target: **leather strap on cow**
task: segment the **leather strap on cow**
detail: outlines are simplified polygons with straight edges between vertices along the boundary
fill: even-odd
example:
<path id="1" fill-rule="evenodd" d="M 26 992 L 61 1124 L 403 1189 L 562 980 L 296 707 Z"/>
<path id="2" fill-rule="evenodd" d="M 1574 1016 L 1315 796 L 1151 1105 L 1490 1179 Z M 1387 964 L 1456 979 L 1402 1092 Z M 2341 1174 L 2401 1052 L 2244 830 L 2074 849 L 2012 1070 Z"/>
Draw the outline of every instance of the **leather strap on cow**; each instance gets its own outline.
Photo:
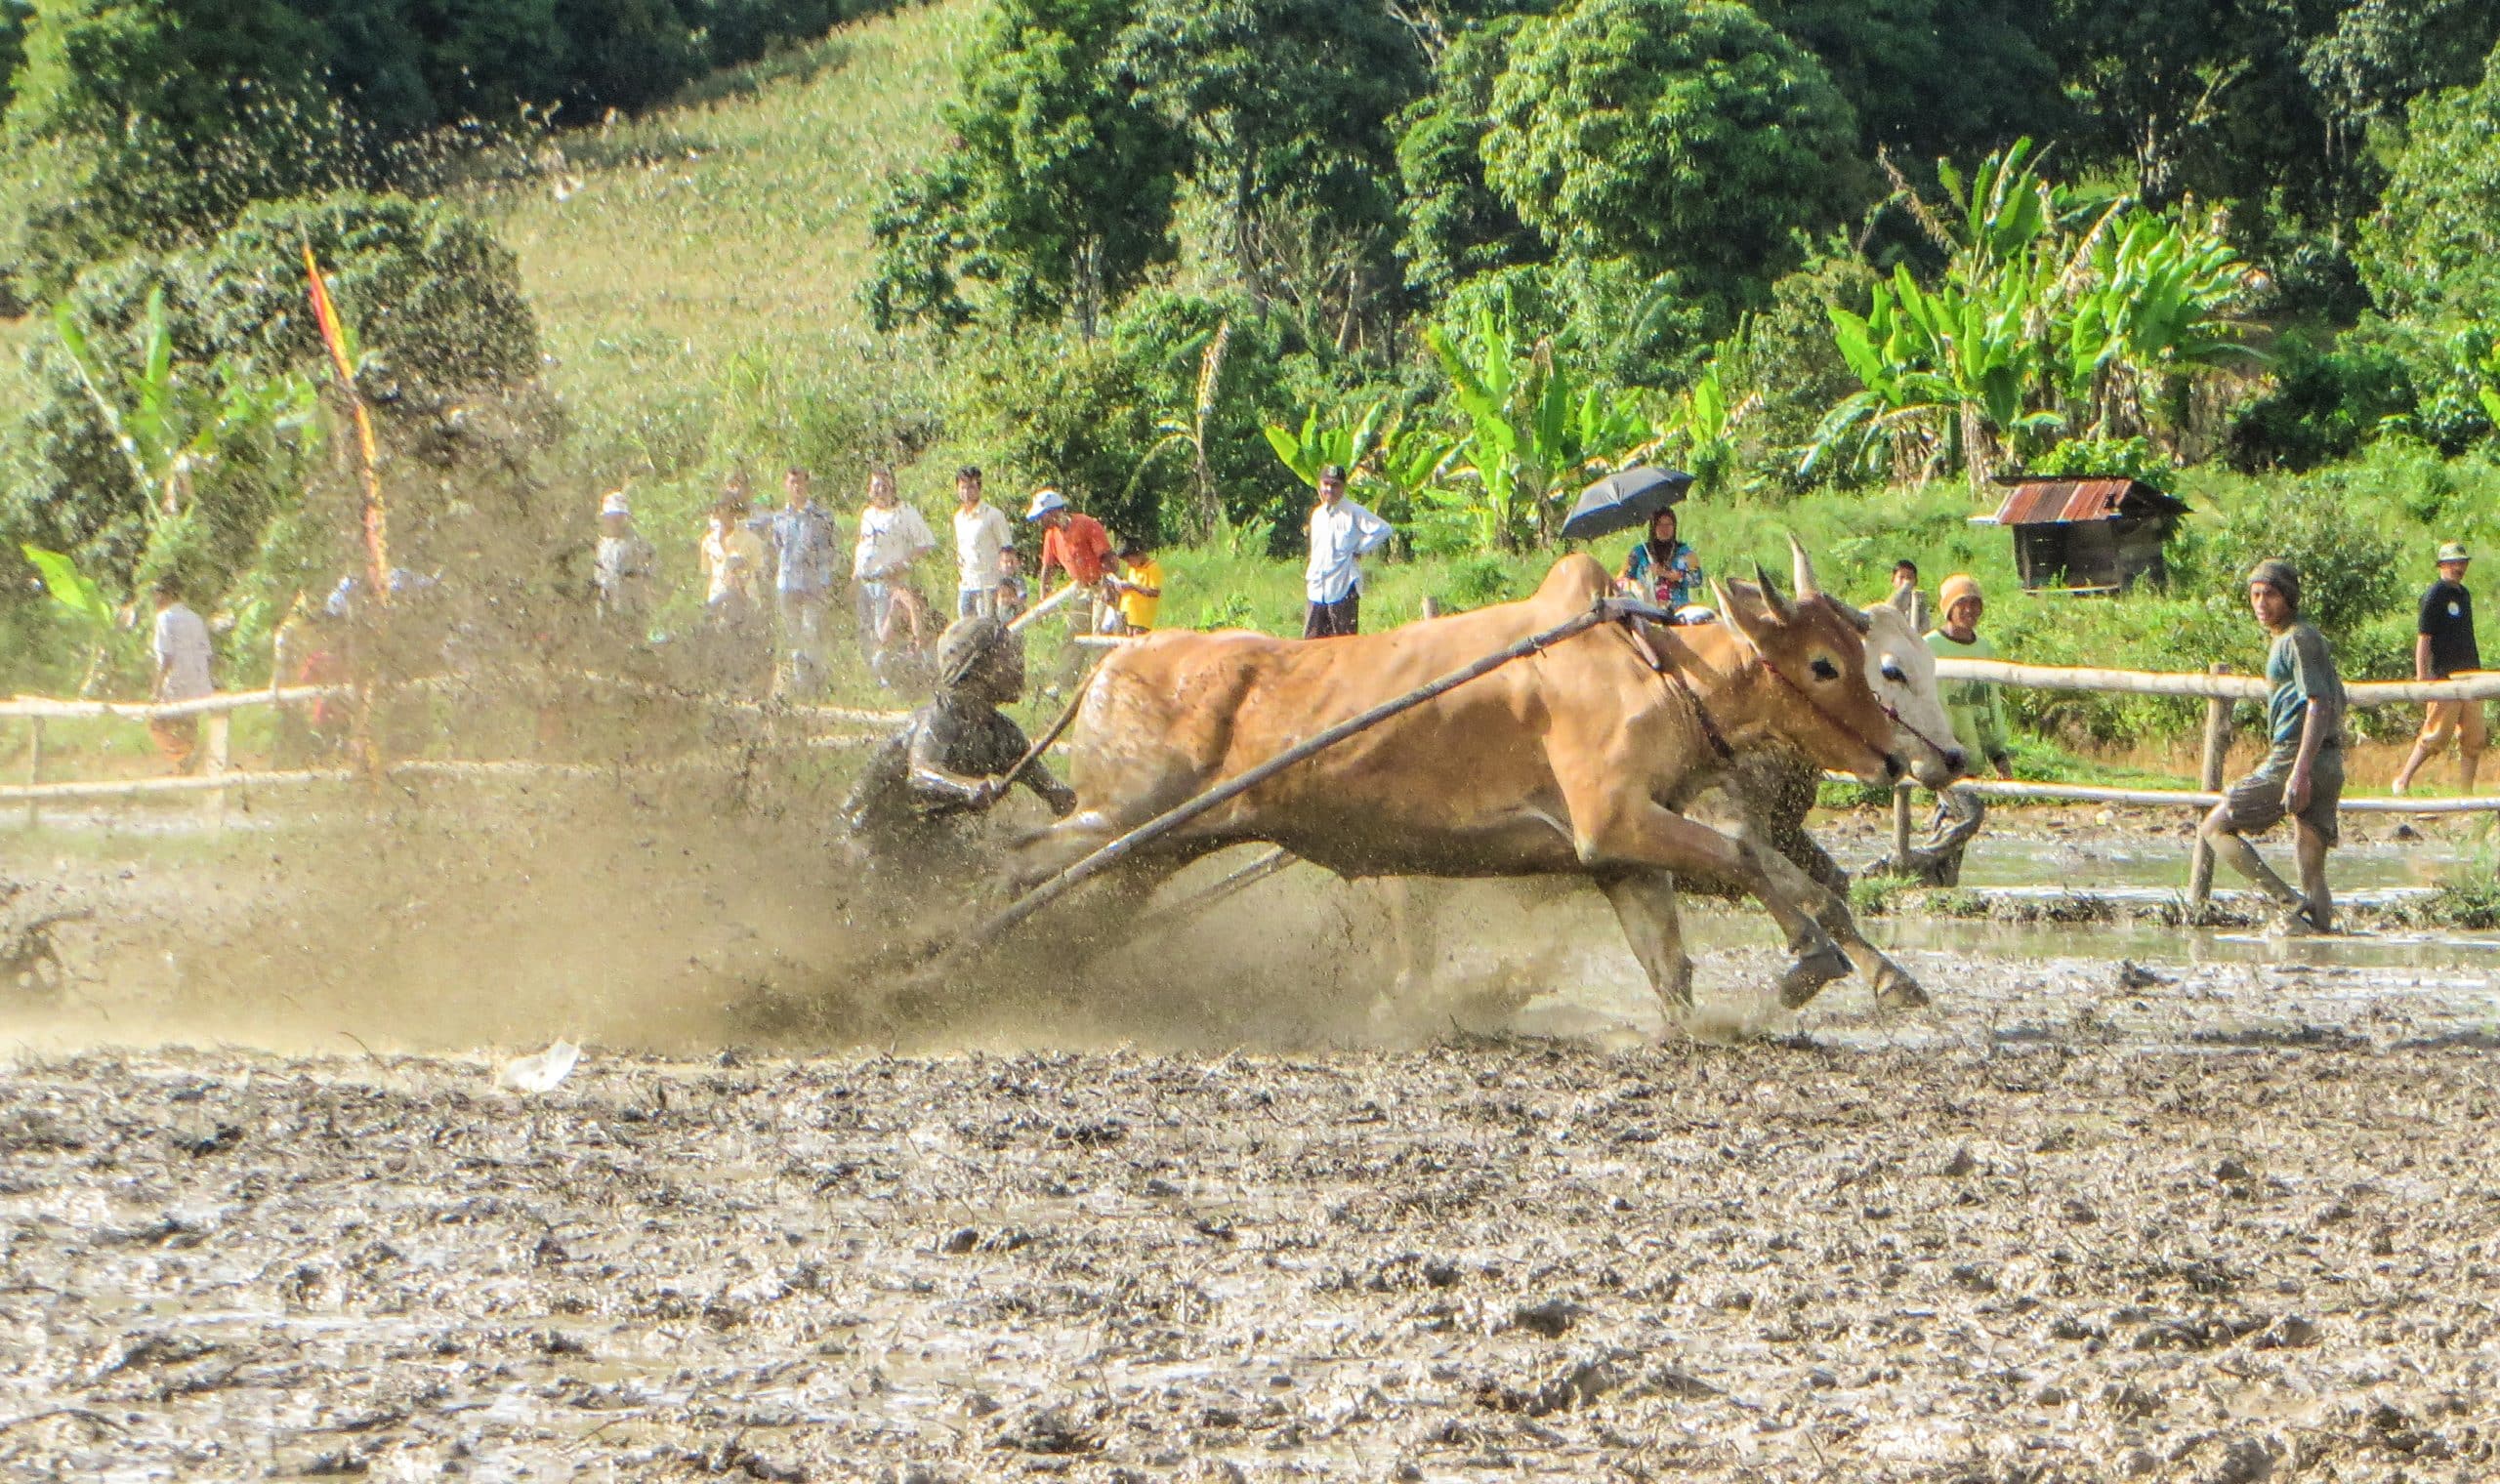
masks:
<path id="1" fill-rule="evenodd" d="M 1732 763 L 1736 754 L 1681 669 L 1667 664 L 1641 626 L 1642 621 L 1673 623 L 1672 615 L 1646 604 L 1613 599 L 1608 602 L 1620 605 L 1614 616 L 1655 673 L 1670 680 L 1690 706 L 1703 738 L 1723 763 Z M 1753 663 L 1761 663 L 1758 652 Z"/>
<path id="2" fill-rule="evenodd" d="M 1674 625 L 1673 616 L 1665 610 L 1631 599 L 1602 599 L 1599 605 L 1623 626 L 1656 673 L 1671 680 L 1691 706 L 1696 722 L 1714 753 L 1724 762 L 1732 762 L 1736 754 L 1681 669 L 1667 663 L 1634 622 L 1638 619 Z M 1748 662 L 1783 685 L 1835 729 L 1860 743 L 1878 757 L 1892 758 L 1891 746 L 1876 746 L 1765 659 L 1758 649 Z M 1924 734 L 1904 723 L 1889 703 L 1878 701 L 1896 723 L 1925 740 Z"/>

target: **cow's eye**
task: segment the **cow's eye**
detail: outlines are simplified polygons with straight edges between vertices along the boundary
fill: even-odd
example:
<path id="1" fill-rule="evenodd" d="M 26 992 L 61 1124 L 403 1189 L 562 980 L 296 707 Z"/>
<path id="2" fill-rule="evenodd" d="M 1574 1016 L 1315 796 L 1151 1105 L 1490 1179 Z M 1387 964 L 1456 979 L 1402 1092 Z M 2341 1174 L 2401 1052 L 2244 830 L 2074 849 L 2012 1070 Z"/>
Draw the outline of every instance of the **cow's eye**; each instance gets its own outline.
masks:
<path id="1" fill-rule="evenodd" d="M 1815 678 L 1821 680 L 1828 681 L 1838 679 L 1839 669 L 1827 658 L 1817 657 L 1812 661 L 1811 669 Z"/>
<path id="2" fill-rule="evenodd" d="M 1897 683 L 1906 683 L 1906 675 L 1896 661 L 1887 660 L 1881 666 L 1881 673 L 1886 680 Z"/>

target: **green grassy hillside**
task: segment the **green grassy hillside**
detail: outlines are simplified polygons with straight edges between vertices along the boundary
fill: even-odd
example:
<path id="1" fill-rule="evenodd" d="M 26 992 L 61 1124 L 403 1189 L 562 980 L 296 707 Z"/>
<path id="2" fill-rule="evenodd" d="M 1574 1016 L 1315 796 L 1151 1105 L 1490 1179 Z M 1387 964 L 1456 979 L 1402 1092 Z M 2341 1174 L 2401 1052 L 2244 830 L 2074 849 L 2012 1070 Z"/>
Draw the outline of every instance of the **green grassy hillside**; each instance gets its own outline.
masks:
<path id="1" fill-rule="evenodd" d="M 677 104 L 638 120 L 560 135 L 526 181 L 481 188 L 472 197 L 518 256 L 555 363 L 549 378 L 569 406 L 586 479 L 609 484 L 633 477 L 665 508 L 688 502 L 735 458 L 764 466 L 797 458 L 848 482 L 864 454 L 859 433 L 925 427 L 937 393 L 928 359 L 916 343 L 869 334 L 857 292 L 872 261 L 867 225 L 886 172 L 930 158 L 943 139 L 940 109 L 979 12 L 979 0 L 943 0 L 849 24 L 812 47 L 706 81 Z"/>

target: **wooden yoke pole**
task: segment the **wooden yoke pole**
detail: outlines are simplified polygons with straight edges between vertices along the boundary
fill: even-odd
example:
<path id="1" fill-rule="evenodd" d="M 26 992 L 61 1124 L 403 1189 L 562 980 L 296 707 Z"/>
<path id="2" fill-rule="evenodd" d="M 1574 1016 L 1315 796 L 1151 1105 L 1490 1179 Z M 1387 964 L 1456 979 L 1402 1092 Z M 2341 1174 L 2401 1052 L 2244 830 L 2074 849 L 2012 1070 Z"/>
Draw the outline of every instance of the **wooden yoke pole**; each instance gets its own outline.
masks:
<path id="1" fill-rule="evenodd" d="M 1191 821 L 1254 788 L 1279 772 L 1389 720 L 1505 666 L 1598 626 L 1628 616 L 1647 616 L 1656 610 L 1618 599 L 1601 599 L 1576 617 L 1521 640 L 1411 691 L 1364 711 L 1191 798 L 1072 863 L 954 941 L 923 973 L 932 972 L 992 942 L 1084 882 Z"/>
<path id="2" fill-rule="evenodd" d="M 2200 789 L 2211 794 L 2221 788 L 2229 739 L 2231 702 L 2218 695 L 2208 699 L 2203 735 L 2199 778 Z M 2188 893 L 2188 922 L 2191 927 L 2201 923 L 2209 906 L 2215 863 L 2212 845 L 2199 830 L 2191 848 Z M 2208 672 L 2216 677 L 2229 674 L 2229 666 L 2215 663 Z"/>

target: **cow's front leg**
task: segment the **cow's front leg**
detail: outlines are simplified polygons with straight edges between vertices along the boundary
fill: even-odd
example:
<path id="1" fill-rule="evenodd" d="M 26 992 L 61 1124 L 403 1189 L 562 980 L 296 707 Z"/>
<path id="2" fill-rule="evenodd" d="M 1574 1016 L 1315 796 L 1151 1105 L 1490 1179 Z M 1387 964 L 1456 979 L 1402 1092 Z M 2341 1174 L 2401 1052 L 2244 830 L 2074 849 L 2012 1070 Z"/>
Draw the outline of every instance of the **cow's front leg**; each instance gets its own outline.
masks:
<path id="1" fill-rule="evenodd" d="M 1796 894 L 1773 886 L 1757 851 L 1747 845 L 1646 799 L 1599 798 L 1573 809 L 1575 846 L 1583 863 L 1601 877 L 1611 869 L 1642 867 L 1737 884 L 1769 910 L 1782 930 L 1794 959 L 1777 983 L 1781 1003 L 1792 1006 L 1805 1003 L 1823 985 L 1848 973 L 1850 966 L 1829 934 L 1801 904 Z"/>
<path id="2" fill-rule="evenodd" d="M 1930 1002 L 1918 982 L 1873 945 L 1860 932 L 1845 896 L 1812 878 L 1784 853 L 1761 847 L 1748 841 L 1773 891 L 1798 903 L 1834 939 L 1850 961 L 1870 976 L 1879 1008 L 1891 1010 L 1920 1007 Z M 1783 985 L 1782 1004 L 1791 1010 L 1803 1007 L 1821 986 L 1817 984 Z"/>
<path id="3" fill-rule="evenodd" d="M 1683 946 L 1675 879 L 1666 873 L 1648 870 L 1631 870 L 1600 876 L 1599 883 L 1614 908 L 1628 943 L 1659 999 L 1668 1031 L 1689 1033 L 1694 1007 L 1691 994 L 1691 963 Z"/>

